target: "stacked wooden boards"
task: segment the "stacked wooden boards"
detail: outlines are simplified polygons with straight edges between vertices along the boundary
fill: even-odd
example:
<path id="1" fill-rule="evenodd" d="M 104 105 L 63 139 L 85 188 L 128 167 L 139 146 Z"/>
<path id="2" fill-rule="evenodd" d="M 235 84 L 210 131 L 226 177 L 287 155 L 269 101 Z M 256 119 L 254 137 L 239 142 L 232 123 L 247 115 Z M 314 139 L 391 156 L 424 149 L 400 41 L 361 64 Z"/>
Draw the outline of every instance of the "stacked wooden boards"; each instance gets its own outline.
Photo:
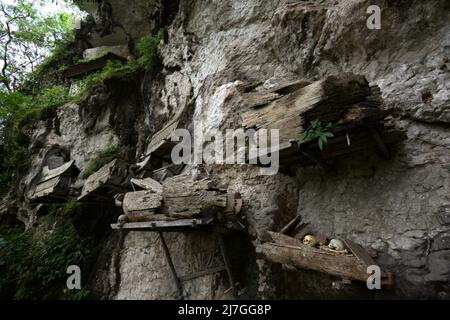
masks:
<path id="1" fill-rule="evenodd" d="M 75 166 L 75 162 L 72 160 L 57 168 L 51 170 L 47 167 L 44 167 L 41 173 L 41 177 L 38 182 L 30 198 L 30 202 L 41 203 L 54 203 L 65 202 L 69 194 L 71 184 L 76 177 L 78 176 L 79 172 L 78 168 Z"/>
<path id="2" fill-rule="evenodd" d="M 262 243 L 258 244 L 256 248 L 257 255 L 266 260 L 276 263 L 290 265 L 302 269 L 307 269 L 325 273 L 341 278 L 366 282 L 369 276 L 368 269 L 369 266 L 377 266 L 377 264 L 363 248 L 357 244 L 349 240 L 344 240 L 349 252 L 345 254 L 322 249 L 306 245 L 300 240 L 280 233 L 268 232 Z M 381 283 L 387 286 L 391 285 L 391 275 L 381 270 Z"/>
<path id="3" fill-rule="evenodd" d="M 104 166 L 99 170 L 90 176 L 89 176 L 84 185 L 81 194 L 78 199 L 78 201 L 87 201 L 112 202 L 114 198 L 114 195 L 128 191 L 131 187 L 127 179 L 128 175 L 128 164 L 118 159 L 115 159 Z"/>
<path id="4" fill-rule="evenodd" d="M 63 72 L 64 77 L 69 78 L 77 78 L 82 77 L 90 73 L 100 70 L 105 67 L 108 61 L 117 61 L 124 62 L 128 60 L 118 55 L 111 52 L 109 52 L 104 55 L 100 57 L 87 61 L 76 64 L 65 69 Z"/>
<path id="5" fill-rule="evenodd" d="M 227 193 L 227 190 L 218 188 L 213 181 L 207 178 L 198 180 L 192 179 L 191 175 L 184 174 L 168 178 L 160 185 L 157 181 L 148 178 L 144 180 L 135 180 L 133 184 L 139 184 L 145 189 L 124 194 L 117 197 L 116 204 L 122 207 L 129 223 L 157 221 L 169 221 L 197 219 L 212 219 L 216 222 L 226 224 L 231 228 L 235 227 L 240 228 L 239 222 L 242 205 L 242 201 L 239 194 L 231 193 Z"/>
<path id="6" fill-rule="evenodd" d="M 304 82 L 296 82 L 268 90 L 243 92 L 242 97 L 245 110 L 242 115 L 244 129 L 279 129 L 280 144 L 270 151 L 279 151 L 281 164 L 287 165 L 294 163 L 301 165 L 309 165 L 317 162 L 309 154 L 320 154 L 321 158 L 328 159 L 374 147 L 380 148 L 384 156 L 389 157 L 388 152 L 383 145 L 399 141 L 402 137 L 401 132 L 392 128 L 385 128 L 383 121 L 389 113 L 382 109 L 383 104 L 379 88 L 375 86 L 370 86 L 363 76 L 346 73 L 334 75 L 312 83 Z M 330 140 L 323 152 L 318 148 L 317 141 L 308 141 L 299 148 L 296 142 L 309 127 L 313 121 L 318 121 L 325 125 L 331 124 L 331 131 L 335 137 Z"/>

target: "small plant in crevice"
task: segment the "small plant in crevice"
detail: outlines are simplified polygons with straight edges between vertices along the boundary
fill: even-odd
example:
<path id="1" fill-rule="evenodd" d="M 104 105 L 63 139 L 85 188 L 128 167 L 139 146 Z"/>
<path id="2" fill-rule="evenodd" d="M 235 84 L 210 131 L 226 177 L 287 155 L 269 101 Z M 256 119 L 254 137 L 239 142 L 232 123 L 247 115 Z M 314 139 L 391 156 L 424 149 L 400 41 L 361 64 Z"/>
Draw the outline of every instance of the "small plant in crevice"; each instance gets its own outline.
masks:
<path id="1" fill-rule="evenodd" d="M 59 214 L 62 216 L 66 216 L 70 215 L 76 211 L 76 209 L 80 207 L 80 203 L 75 200 L 77 199 L 68 199 L 67 201 L 61 204 L 54 204 L 50 205 L 48 212 L 49 214 L 53 214 L 54 215 Z"/>
<path id="2" fill-rule="evenodd" d="M 137 72 L 139 68 L 135 60 L 125 62 L 109 60 L 106 64 L 101 70 L 91 74 L 82 79 L 77 81 L 78 92 L 70 98 L 74 102 L 79 102 L 82 97 L 89 91 L 91 87 L 96 85 L 101 84 L 106 80 L 116 76 L 119 77 L 123 77 L 127 75 L 133 74 Z"/>
<path id="3" fill-rule="evenodd" d="M 147 71 L 152 71 L 158 64 L 158 45 L 164 38 L 165 29 L 160 29 L 156 35 L 152 37 L 150 36 L 145 36 L 141 38 L 137 45 L 137 48 L 141 56 L 138 59 L 138 63 L 140 67 Z"/>
<path id="4" fill-rule="evenodd" d="M 315 140 L 317 139 L 318 146 L 320 150 L 323 150 L 324 145 L 327 145 L 328 139 L 334 137 L 334 134 L 330 131 L 334 126 L 330 123 L 326 124 L 328 125 L 324 125 L 317 119 L 312 121 L 307 129 L 303 132 L 298 140 L 299 147 L 306 142 Z"/>
<path id="5" fill-rule="evenodd" d="M 90 161 L 89 161 L 84 170 L 82 175 L 83 179 L 87 179 L 87 178 L 109 162 L 111 161 L 119 154 L 120 150 L 120 146 L 118 145 L 108 145 L 107 147 L 100 151 L 96 153 L 95 158 Z"/>

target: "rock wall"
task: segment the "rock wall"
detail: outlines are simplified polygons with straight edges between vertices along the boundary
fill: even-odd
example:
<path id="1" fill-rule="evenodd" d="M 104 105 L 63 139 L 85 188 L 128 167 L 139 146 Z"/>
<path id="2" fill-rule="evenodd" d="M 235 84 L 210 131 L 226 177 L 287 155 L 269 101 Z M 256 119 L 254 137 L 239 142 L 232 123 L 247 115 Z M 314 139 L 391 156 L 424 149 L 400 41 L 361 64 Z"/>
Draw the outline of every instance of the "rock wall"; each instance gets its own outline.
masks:
<path id="1" fill-rule="evenodd" d="M 392 160 L 384 161 L 375 154 L 362 153 L 356 157 L 338 160 L 332 175 L 316 167 L 298 169 L 294 177 L 285 175 L 260 176 L 256 167 L 205 166 L 207 174 L 219 178 L 232 191 L 240 192 L 247 203 L 245 213 L 249 226 L 249 236 L 228 237 L 226 241 L 241 298 L 341 298 L 345 297 L 450 298 L 450 134 L 449 73 L 450 33 L 449 4 L 446 0 L 414 1 L 375 1 L 382 9 L 382 30 L 368 30 L 366 8 L 373 2 L 360 0 L 312 1 L 259 0 L 197 1 L 169 1 L 162 9 L 165 18 L 135 16 L 123 8 L 119 1 L 109 1 L 114 19 L 131 38 L 138 38 L 142 32 L 152 34 L 162 25 L 166 25 L 167 39 L 159 45 L 163 68 L 159 74 L 147 74 L 143 78 L 101 88 L 78 104 L 69 104 L 58 109 L 55 124 L 34 128 L 34 141 L 40 141 L 42 146 L 61 145 L 82 170 L 96 149 L 117 142 L 129 146 L 128 156 L 131 163 L 142 152 L 149 137 L 158 130 L 182 107 L 191 108 L 191 131 L 195 122 L 202 122 L 205 130 L 238 128 L 242 109 L 236 88 L 242 82 L 261 81 L 266 88 L 285 81 L 302 79 L 311 80 L 342 72 L 362 74 L 372 83 L 380 86 L 387 110 L 393 111 L 392 122 L 406 130 L 407 138 L 394 151 Z M 355 284 L 340 289 L 331 283 L 340 280 L 310 271 L 292 271 L 257 259 L 254 254 L 254 245 L 264 230 L 277 231 L 298 213 L 318 230 L 330 236 L 346 237 L 378 252 L 377 262 L 395 275 L 394 289 L 388 292 L 374 293 Z M 151 233 L 128 232 L 120 237 L 112 233 L 106 237 L 91 284 L 100 297 L 114 299 L 176 299 L 177 291 L 157 236 Z M 211 234 L 174 233 L 165 236 L 176 268 L 182 275 L 200 268 L 199 261 L 220 259 L 216 237 Z M 184 285 L 184 297 L 190 299 L 218 299 L 231 297 L 227 277 L 222 273 L 187 281 Z M 23 221 L 30 225 L 37 218 L 24 215 Z M 199 168 L 190 165 L 186 170 L 198 175 Z M 142 6 L 144 1 L 136 1 L 135 6 Z M 155 8 L 163 5 L 152 0 Z M 98 45 L 112 45 L 101 40 Z M 109 221 L 118 218 L 112 214 Z"/>
<path id="2" fill-rule="evenodd" d="M 449 5 L 444 1 L 385 1 L 378 3 L 382 8 L 382 30 L 369 30 L 366 26 L 366 8 L 372 3 L 368 1 L 253 1 L 197 2 L 181 1 L 178 15 L 168 28 L 169 40 L 161 49 L 166 72 L 174 68 L 191 80 L 195 104 L 194 120 L 203 121 L 206 130 L 232 128 L 240 113 L 239 102 L 232 99 L 234 86 L 240 81 L 263 81 L 266 87 L 285 80 L 300 79 L 314 80 L 324 76 L 348 71 L 364 75 L 369 81 L 380 86 L 386 109 L 394 111 L 394 122 L 407 131 L 407 139 L 396 149 L 393 160 L 385 162 L 374 154 L 362 154 L 356 159 L 346 159 L 336 164 L 337 174 L 329 175 L 316 168 L 301 169 L 294 180 L 282 175 L 264 180 L 246 175 L 245 170 L 225 170 L 218 175 L 230 178 L 232 188 L 248 196 L 251 206 L 247 212 L 251 231 L 277 230 L 282 222 L 297 213 L 319 230 L 331 236 L 344 236 L 378 252 L 378 262 L 395 274 L 395 291 L 388 294 L 400 297 L 448 297 L 450 268 L 449 225 L 449 85 Z M 301 271 L 292 274 L 281 286 L 287 290 L 272 289 L 285 297 L 301 297 L 305 294 L 288 288 L 293 276 L 302 278 Z M 317 281 L 316 297 L 334 297 L 329 281 Z"/>

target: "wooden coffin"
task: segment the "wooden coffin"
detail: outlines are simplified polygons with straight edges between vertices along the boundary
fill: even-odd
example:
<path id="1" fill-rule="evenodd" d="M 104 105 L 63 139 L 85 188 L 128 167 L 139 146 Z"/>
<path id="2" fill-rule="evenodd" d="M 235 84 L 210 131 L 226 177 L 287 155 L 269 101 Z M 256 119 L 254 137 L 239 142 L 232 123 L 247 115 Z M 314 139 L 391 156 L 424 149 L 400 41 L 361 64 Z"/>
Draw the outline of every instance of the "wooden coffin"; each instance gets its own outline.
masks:
<path id="1" fill-rule="evenodd" d="M 186 175 L 179 175 L 166 179 L 163 183 L 163 196 L 164 202 L 163 213 L 171 217 L 180 218 L 190 218 L 200 214 L 205 210 L 212 207 L 226 208 L 227 202 L 227 195 L 226 190 L 221 190 L 214 188 L 214 184 L 210 179 L 194 180 L 192 179 L 190 174 Z"/>
<path id="2" fill-rule="evenodd" d="M 223 225 L 231 229 L 241 229 L 245 228 L 241 215 L 242 201 L 240 194 L 236 193 L 230 193 L 217 187 L 210 179 L 193 180 L 191 175 L 181 175 L 166 179 L 162 186 L 162 192 L 158 191 L 158 187 L 153 186 L 147 190 L 129 192 L 122 196 L 120 195 L 116 196 L 116 205 L 122 206 L 129 222 L 170 221 L 201 218 L 213 218 L 216 223 Z M 152 184 L 156 184 L 153 179 Z"/>
<path id="3" fill-rule="evenodd" d="M 158 181 L 161 182 L 168 178 L 181 174 L 181 173 L 185 166 L 184 164 L 177 165 L 173 164 L 172 164 L 170 165 L 169 165 L 153 171 L 153 178 Z"/>
<path id="4" fill-rule="evenodd" d="M 130 190 L 130 185 L 128 180 L 127 182 L 128 172 L 128 164 L 118 159 L 115 159 L 104 166 L 99 170 L 90 176 L 86 181 L 83 187 L 82 192 L 78 200 L 81 201 L 100 201 L 102 202 L 107 201 L 114 202 L 114 196 L 119 193 L 124 193 Z"/>
<path id="5" fill-rule="evenodd" d="M 161 219 L 160 215 L 156 215 L 156 210 L 162 206 L 163 197 L 161 193 L 155 193 L 149 190 L 144 190 L 142 191 L 130 192 L 125 194 L 123 201 L 123 212 L 127 215 L 128 221 L 133 222 L 150 221 L 154 220 Z"/>
<path id="6" fill-rule="evenodd" d="M 163 188 L 161 184 L 157 181 L 151 178 L 137 179 L 132 178 L 134 179 L 131 179 L 131 182 L 134 187 L 139 188 L 145 190 L 149 190 L 155 193 L 161 193 L 163 192 Z"/>
<path id="7" fill-rule="evenodd" d="M 159 131 L 153 135 L 148 145 L 144 155 L 140 159 L 141 161 L 137 163 L 138 171 L 142 170 L 148 166 L 151 166 L 153 169 L 162 167 L 166 163 L 172 163 L 171 157 L 171 153 L 172 149 L 178 142 L 172 142 L 171 137 L 172 133 L 177 129 L 181 127 L 182 123 L 182 119 L 185 113 L 186 108 L 181 108 L 173 118 Z"/>
<path id="8" fill-rule="evenodd" d="M 79 169 L 75 166 L 75 162 L 73 160 L 57 168 L 51 170 L 46 167 L 44 167 L 41 174 L 41 178 L 37 184 L 30 199 L 33 203 L 60 203 L 66 201 L 70 191 L 71 184 L 79 173 Z"/>
<path id="9" fill-rule="evenodd" d="M 331 158 L 373 147 L 380 148 L 384 156 L 388 157 L 388 151 L 383 144 L 398 142 L 401 138 L 399 131 L 393 132 L 384 129 L 382 122 L 388 113 L 380 108 L 383 104 L 379 88 L 375 86 L 370 86 L 364 77 L 348 73 L 336 75 L 309 84 L 300 82 L 295 85 L 289 84 L 285 86 L 268 91 L 248 92 L 243 94 L 244 107 L 246 111 L 242 115 L 244 129 L 279 129 L 280 145 L 271 151 L 279 151 L 282 165 L 290 162 L 284 160 L 290 157 L 297 163 L 301 165 L 308 165 L 317 163 L 316 156 Z M 315 119 L 326 125 L 330 123 L 334 126 L 329 130 L 336 136 L 330 139 L 323 152 L 318 147 L 317 141 L 312 141 L 302 144 L 300 151 L 296 142 Z M 263 154 L 272 152 L 267 149 Z"/>
<path id="10" fill-rule="evenodd" d="M 128 60 L 118 55 L 111 52 L 108 53 L 96 59 L 74 65 L 67 68 L 63 71 L 63 76 L 67 78 L 76 78 L 81 77 L 89 73 L 94 72 L 100 70 L 105 67 L 108 61 L 120 61 L 124 62 Z"/>
<path id="11" fill-rule="evenodd" d="M 264 242 L 256 246 L 257 255 L 271 262 L 293 266 L 302 269 L 307 269 L 325 273 L 346 279 L 361 281 L 366 282 L 370 274 L 367 273 L 367 267 L 371 265 L 377 265 L 377 263 L 366 253 L 362 247 L 348 240 L 345 241 L 350 253 L 340 253 L 309 246 L 303 244 L 301 240 L 284 235 L 280 233 L 268 232 L 267 237 L 264 237 Z M 386 285 L 390 285 L 391 278 L 389 274 L 382 272 L 382 282 Z"/>

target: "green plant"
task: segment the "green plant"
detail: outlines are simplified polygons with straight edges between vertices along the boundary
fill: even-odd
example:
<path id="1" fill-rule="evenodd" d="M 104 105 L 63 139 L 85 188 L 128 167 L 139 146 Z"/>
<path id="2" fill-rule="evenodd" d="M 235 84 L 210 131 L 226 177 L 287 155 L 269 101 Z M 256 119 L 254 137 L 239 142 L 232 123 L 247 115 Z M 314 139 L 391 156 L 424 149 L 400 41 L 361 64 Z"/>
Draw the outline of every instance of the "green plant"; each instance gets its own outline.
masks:
<path id="1" fill-rule="evenodd" d="M 70 265 L 77 265 L 83 269 L 87 264 L 92 244 L 90 240 L 82 238 L 78 235 L 73 225 L 66 223 L 60 225 L 37 242 L 28 241 L 29 237 L 24 234 L 19 235 L 14 238 L 9 238 L 7 249 L 13 252 L 19 252 L 14 254 L 14 259 L 9 259 L 7 266 L 7 270 L 14 270 L 9 278 L 11 288 L 11 283 L 15 283 L 15 288 L 14 299 L 54 299 L 64 296 L 64 291 L 67 267 Z M 26 245 L 18 247 L 17 237 L 25 237 L 27 240 Z M 72 294 L 67 297 L 72 299 Z M 78 298 L 75 294 L 74 298 Z"/>
<path id="2" fill-rule="evenodd" d="M 113 61 L 109 60 L 103 69 L 94 73 L 90 74 L 83 79 L 79 81 L 79 86 L 81 90 L 73 97 L 71 97 L 71 101 L 76 101 L 80 99 L 92 86 L 103 83 L 106 80 L 116 76 L 124 76 L 135 73 L 139 69 L 135 61 L 119 62 L 121 61 Z"/>
<path id="3" fill-rule="evenodd" d="M 54 204 L 50 205 L 49 210 L 49 214 L 60 214 L 64 216 L 70 215 L 75 212 L 78 207 L 79 209 L 80 204 L 74 199 L 68 199 L 67 201 L 61 204 Z"/>
<path id="4" fill-rule="evenodd" d="M 2 156 L 0 160 L 4 171 L 0 180 L 1 185 L 0 189 L 9 188 L 12 182 L 19 177 L 20 172 L 26 169 L 29 164 L 31 153 L 28 149 L 28 138 L 21 130 L 24 125 L 40 117 L 42 113 L 49 109 L 66 103 L 69 99 L 68 90 L 60 86 L 54 86 L 44 89 L 34 96 L 28 95 L 18 92 L 12 92 L 0 91 L 0 144 L 2 147 Z"/>
<path id="5" fill-rule="evenodd" d="M 9 92 L 17 90 L 29 79 L 29 73 L 35 71 L 37 66 L 42 62 L 49 52 L 53 50 L 61 43 L 73 39 L 72 26 L 76 17 L 68 12 L 49 13 L 44 13 L 41 1 L 23 0 L 18 0 L 10 2 L 0 2 L 0 46 L 0 59 L 2 67 L 0 71 L 0 90 L 5 90 Z"/>
<path id="6" fill-rule="evenodd" d="M 120 151 L 120 147 L 117 145 L 108 145 L 106 148 L 96 153 L 95 157 L 87 164 L 85 169 L 84 169 L 82 177 L 85 179 L 87 178 L 106 164 L 116 157 Z"/>
<path id="7" fill-rule="evenodd" d="M 79 290 L 70 290 L 66 289 L 65 293 L 68 300 L 86 300 L 90 299 L 91 295 L 91 291 L 85 288 L 83 288 Z"/>
<path id="8" fill-rule="evenodd" d="M 25 267 L 29 253 L 29 249 L 31 244 L 29 236 L 18 229 L 14 228 L 0 227 L 0 271 L 1 275 L 0 280 L 0 299 L 4 299 L 13 295 L 16 288 L 17 281 L 20 277 L 20 271 Z"/>
<path id="9" fill-rule="evenodd" d="M 160 29 L 156 35 L 152 37 L 150 36 L 146 36 L 141 38 L 137 45 L 137 48 L 141 56 L 138 58 L 138 62 L 141 67 L 147 71 L 153 70 L 158 64 L 158 45 L 164 38 L 165 29 Z"/>
<path id="10" fill-rule="evenodd" d="M 330 131 L 334 126 L 330 123 L 324 126 L 318 119 L 311 121 L 310 125 L 301 135 L 298 141 L 299 145 L 309 141 L 317 139 L 319 148 L 321 150 L 323 150 L 323 145 L 328 143 L 328 138 L 334 137 L 334 134 Z"/>

